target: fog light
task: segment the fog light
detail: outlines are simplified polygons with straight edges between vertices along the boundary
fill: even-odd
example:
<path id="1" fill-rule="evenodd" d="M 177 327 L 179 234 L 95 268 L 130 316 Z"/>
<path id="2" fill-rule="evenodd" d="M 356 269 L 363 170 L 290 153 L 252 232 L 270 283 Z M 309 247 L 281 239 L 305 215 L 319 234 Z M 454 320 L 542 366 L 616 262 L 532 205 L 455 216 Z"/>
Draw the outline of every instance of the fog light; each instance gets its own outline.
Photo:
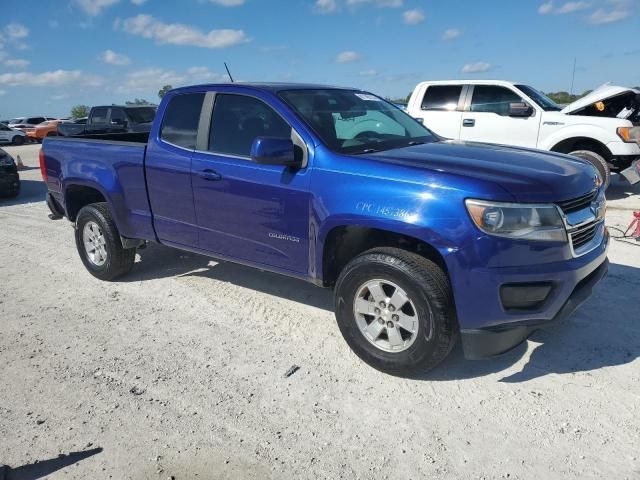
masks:
<path id="1" fill-rule="evenodd" d="M 540 308 L 544 303 L 553 289 L 553 285 L 549 282 L 539 282 L 535 283 L 514 283 L 501 285 L 500 294 L 502 305 L 505 310 L 534 310 Z"/>

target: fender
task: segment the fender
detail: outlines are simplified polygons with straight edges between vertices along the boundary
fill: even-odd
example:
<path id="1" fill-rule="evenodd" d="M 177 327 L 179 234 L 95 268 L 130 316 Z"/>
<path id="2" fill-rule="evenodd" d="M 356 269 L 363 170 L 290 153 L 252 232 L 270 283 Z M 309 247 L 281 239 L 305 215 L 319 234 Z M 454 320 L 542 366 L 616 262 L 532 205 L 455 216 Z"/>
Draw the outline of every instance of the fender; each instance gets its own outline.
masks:
<path id="1" fill-rule="evenodd" d="M 575 124 L 562 127 L 545 137 L 545 129 L 554 128 L 544 123 L 553 121 L 543 119 L 540 134 L 541 141 L 537 147 L 544 150 L 552 150 L 552 148 L 561 142 L 573 138 L 590 138 L 606 146 L 610 142 L 620 140 L 616 136 L 616 126 L 607 127 L 607 128 L 590 124 Z"/>

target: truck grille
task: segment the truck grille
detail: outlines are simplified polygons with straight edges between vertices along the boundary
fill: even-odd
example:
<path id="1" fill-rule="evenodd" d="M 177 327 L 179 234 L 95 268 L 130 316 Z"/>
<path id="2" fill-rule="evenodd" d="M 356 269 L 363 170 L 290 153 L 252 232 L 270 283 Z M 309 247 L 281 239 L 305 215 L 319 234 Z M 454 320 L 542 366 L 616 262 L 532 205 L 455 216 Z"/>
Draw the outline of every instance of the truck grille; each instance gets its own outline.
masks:
<path id="1" fill-rule="evenodd" d="M 581 247 L 589 243 L 596 235 L 600 226 L 601 222 L 595 221 L 570 232 L 570 236 L 574 251 L 578 251 Z"/>
<path id="2" fill-rule="evenodd" d="M 561 202 L 557 202 L 557 204 L 563 211 L 566 214 L 578 211 L 589 207 L 598 194 L 598 190 L 594 190 L 587 194 L 577 198 Z"/>

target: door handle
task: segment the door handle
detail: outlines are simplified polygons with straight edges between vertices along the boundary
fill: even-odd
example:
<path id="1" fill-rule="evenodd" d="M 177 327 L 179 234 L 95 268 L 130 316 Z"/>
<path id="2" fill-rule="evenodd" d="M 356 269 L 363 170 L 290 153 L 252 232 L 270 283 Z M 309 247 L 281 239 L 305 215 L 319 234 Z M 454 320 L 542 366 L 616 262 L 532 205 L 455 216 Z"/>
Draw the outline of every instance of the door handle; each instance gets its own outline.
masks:
<path id="1" fill-rule="evenodd" d="M 215 171 L 211 169 L 206 169 L 202 171 L 201 171 L 199 175 L 202 178 L 209 181 L 216 181 L 221 180 L 222 176 L 218 173 Z"/>
<path id="2" fill-rule="evenodd" d="M 474 127 L 475 125 L 475 119 L 463 119 L 463 127 Z"/>

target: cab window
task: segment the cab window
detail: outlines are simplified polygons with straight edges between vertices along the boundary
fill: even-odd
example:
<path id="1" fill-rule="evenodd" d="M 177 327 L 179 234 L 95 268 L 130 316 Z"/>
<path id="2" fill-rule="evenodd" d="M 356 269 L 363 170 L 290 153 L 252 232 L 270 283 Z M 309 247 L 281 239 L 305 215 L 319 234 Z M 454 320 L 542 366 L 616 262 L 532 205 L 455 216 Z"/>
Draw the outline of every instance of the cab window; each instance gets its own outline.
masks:
<path id="1" fill-rule="evenodd" d="M 507 88 L 498 86 L 482 85 L 477 85 L 474 87 L 470 110 L 474 112 L 482 112 L 495 113 L 502 116 L 508 116 L 511 103 L 525 102 L 519 95 Z"/>
<path id="2" fill-rule="evenodd" d="M 427 88 L 421 106 L 422 110 L 449 111 L 453 111 L 457 109 L 458 104 L 463 86 L 461 85 L 432 85 Z"/>
<path id="3" fill-rule="evenodd" d="M 260 100 L 255 98 L 242 95 L 228 94 L 220 94 L 216 96 L 210 132 L 209 151 L 217 153 L 246 157 L 250 156 L 252 145 L 256 137 L 274 137 L 287 138 L 291 137 L 291 127 L 269 106 Z"/>

